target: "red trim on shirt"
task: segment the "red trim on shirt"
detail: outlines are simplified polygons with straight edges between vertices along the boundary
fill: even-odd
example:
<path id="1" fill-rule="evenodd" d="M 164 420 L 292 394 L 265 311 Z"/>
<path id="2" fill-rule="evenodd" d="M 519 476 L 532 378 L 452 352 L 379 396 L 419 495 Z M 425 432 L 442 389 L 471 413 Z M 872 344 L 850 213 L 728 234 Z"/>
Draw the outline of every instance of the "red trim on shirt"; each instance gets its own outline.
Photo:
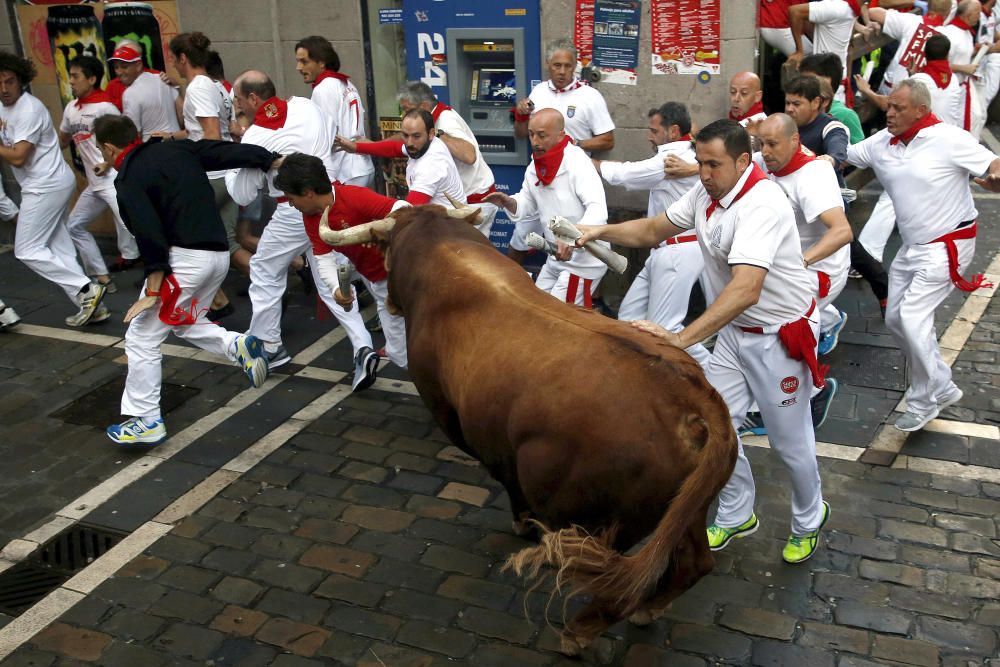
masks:
<path id="1" fill-rule="evenodd" d="M 432 200 L 432 196 L 425 193 L 414 190 L 411 190 L 405 200 L 414 206 L 427 204 Z"/>

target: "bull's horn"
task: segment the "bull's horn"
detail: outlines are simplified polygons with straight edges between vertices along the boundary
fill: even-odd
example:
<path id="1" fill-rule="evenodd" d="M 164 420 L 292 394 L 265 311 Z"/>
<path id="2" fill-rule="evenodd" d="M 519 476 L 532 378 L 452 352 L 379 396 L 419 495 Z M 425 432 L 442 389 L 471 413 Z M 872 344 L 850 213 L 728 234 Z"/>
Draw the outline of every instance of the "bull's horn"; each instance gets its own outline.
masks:
<path id="1" fill-rule="evenodd" d="M 354 245 L 373 241 L 372 231 L 376 230 L 387 231 L 392 229 L 396 221 L 393 217 L 373 221 L 360 225 L 350 227 L 344 230 L 333 231 L 329 226 L 328 220 L 329 208 L 323 211 L 319 224 L 319 234 L 322 240 L 332 246 Z"/>
<path id="2" fill-rule="evenodd" d="M 460 219 L 476 226 L 481 220 L 481 210 L 477 207 L 473 206 L 457 201 L 449 193 L 444 193 L 446 197 L 454 208 L 446 210 L 447 215 L 452 218 Z"/>

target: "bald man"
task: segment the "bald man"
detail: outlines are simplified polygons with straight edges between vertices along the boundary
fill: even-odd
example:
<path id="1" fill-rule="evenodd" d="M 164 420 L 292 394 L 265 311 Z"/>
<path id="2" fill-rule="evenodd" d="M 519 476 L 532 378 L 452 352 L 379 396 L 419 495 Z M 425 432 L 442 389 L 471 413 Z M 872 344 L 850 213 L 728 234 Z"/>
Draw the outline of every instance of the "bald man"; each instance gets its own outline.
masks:
<path id="1" fill-rule="evenodd" d="M 261 235 L 256 252 L 250 262 L 251 285 L 249 291 L 253 312 L 249 332 L 263 341 L 270 368 L 288 363 L 292 358 L 281 343 L 281 299 L 286 289 L 288 268 L 295 257 L 306 255 L 319 296 L 344 328 L 353 346 L 355 363 L 354 390 L 362 389 L 374 382 L 378 361 L 371 338 L 357 308 L 347 311 L 337 303 L 319 272 L 301 214 L 274 184 L 274 173 L 245 168 L 227 173 L 226 185 L 234 200 L 243 207 L 253 202 L 259 190 L 266 188 L 278 203 L 277 209 Z M 243 136 L 242 143 L 259 145 L 279 154 L 303 153 L 321 159 L 332 182 L 336 177 L 336 167 L 333 163 L 331 149 L 334 140 L 331 121 L 313 101 L 295 96 L 286 101 L 277 97 L 273 83 L 265 73 L 251 70 L 240 75 L 234 84 L 233 93 L 237 108 L 254 121 Z"/>
<path id="2" fill-rule="evenodd" d="M 757 74 L 749 71 L 735 73 L 729 83 L 729 99 L 730 103 L 729 118 L 738 122 L 745 127 L 751 122 L 760 121 L 767 117 L 764 111 L 762 103 L 762 90 L 761 81 Z"/>
<path id="3" fill-rule="evenodd" d="M 534 111 L 528 123 L 528 136 L 532 146 L 533 158 L 527 169 L 520 191 L 512 197 L 497 191 L 487 196 L 486 201 L 506 209 L 510 217 L 519 227 L 532 226 L 549 241 L 557 244 L 558 252 L 547 259 L 536 281 L 538 287 L 565 302 L 591 308 L 593 294 L 608 268 L 584 249 L 571 247 L 558 240 L 546 226 L 550 218 L 557 215 L 564 217 L 574 224 L 606 225 L 608 213 L 602 181 L 584 150 L 571 143 L 565 129 L 563 116 L 558 110 L 547 108 Z"/>

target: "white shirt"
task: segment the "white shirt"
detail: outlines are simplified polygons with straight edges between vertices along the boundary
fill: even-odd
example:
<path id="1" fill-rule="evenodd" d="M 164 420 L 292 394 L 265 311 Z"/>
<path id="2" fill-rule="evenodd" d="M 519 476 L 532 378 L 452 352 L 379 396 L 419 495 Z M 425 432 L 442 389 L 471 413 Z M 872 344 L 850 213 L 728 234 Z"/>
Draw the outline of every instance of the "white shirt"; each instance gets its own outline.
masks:
<path id="1" fill-rule="evenodd" d="M 13 106 L 0 105 L 0 141 L 9 148 L 22 141 L 26 141 L 34 145 L 34 151 L 22 167 L 12 166 L 12 171 L 21 187 L 22 193 L 39 194 L 64 189 L 73 185 L 75 180 L 62 155 L 57 135 L 49 112 L 39 100 L 25 91 Z"/>
<path id="2" fill-rule="evenodd" d="M 546 240 L 555 243 L 557 238 L 547 229 L 550 218 L 558 214 L 574 224 L 597 225 L 606 224 L 608 215 L 604 189 L 601 179 L 587 154 L 577 146 L 569 143 L 565 148 L 563 158 L 555 177 L 549 185 L 543 185 L 538 181 L 533 160 L 527 167 L 521 189 L 513 198 L 517 201 L 517 212 L 508 216 L 513 221 L 540 219 Z M 581 247 L 573 251 L 570 261 L 561 262 L 550 256 L 547 261 L 560 270 L 566 270 L 585 279 L 597 279 L 603 277 L 607 266 Z M 602 240 L 601 245 L 611 246 Z"/>
<path id="3" fill-rule="evenodd" d="M 406 167 L 406 180 L 408 189 L 431 196 L 430 203 L 453 208 L 444 193 L 447 193 L 456 200 L 463 203 L 467 202 L 464 188 L 454 160 L 444 142 L 434 137 L 430 141 L 427 151 L 418 159 L 409 158 Z M 408 157 L 404 146 L 400 154 Z"/>
<path id="4" fill-rule="evenodd" d="M 756 153 L 753 160 L 767 173 L 769 179 L 777 183 L 786 194 L 794 212 L 802 253 L 819 241 L 828 229 L 819 218 L 821 214 L 836 208 L 844 211 L 844 204 L 836 174 L 832 165 L 826 160 L 814 159 L 788 175 L 780 176 L 768 172 L 761 154 Z M 848 271 L 850 264 L 850 246 L 844 246 L 828 257 L 811 264 L 808 269 L 825 272 L 832 277 Z"/>
<path id="5" fill-rule="evenodd" d="M 177 132 L 180 128 L 175 109 L 175 102 L 179 92 L 162 81 L 158 75 L 143 71 L 131 85 L 123 91 L 123 114 L 132 119 L 145 142 L 154 132 Z"/>
<path id="6" fill-rule="evenodd" d="M 466 195 L 483 194 L 494 184 L 494 175 L 482 155 L 476 138 L 463 118 L 454 109 L 447 109 L 441 112 L 435 123 L 435 128 L 450 136 L 465 140 L 475 148 L 475 161 L 472 165 L 454 159 Z"/>
<path id="7" fill-rule="evenodd" d="M 233 141 L 229 129 L 230 122 L 233 118 L 233 101 L 223 85 L 204 75 L 197 75 L 189 82 L 185 92 L 183 108 L 184 123 L 190 140 L 195 141 L 203 139 L 205 134 L 198 117 L 216 117 L 219 121 L 221 139 L 225 141 Z M 224 176 L 226 172 L 223 170 L 207 172 L 209 179 L 216 179 Z"/>
<path id="8" fill-rule="evenodd" d="M 759 300 L 732 320 L 735 326 L 764 327 L 779 325 L 797 320 L 806 315 L 816 291 L 816 277 L 804 268 L 793 210 L 784 193 L 776 183 L 764 180 L 753 186 L 743 197 L 734 201 L 752 171 L 748 168 L 731 191 L 724 196 L 709 218 L 705 215 L 713 200 L 700 182 L 667 211 L 671 224 L 686 229 L 695 229 L 705 261 L 705 274 L 711 294 L 721 294 L 732 278 L 732 266 L 745 264 L 767 269 Z"/>
<path id="9" fill-rule="evenodd" d="M 847 54 L 856 18 L 850 6 L 843 0 L 821 0 L 809 3 L 808 19 L 814 26 L 813 40 L 813 54 L 828 53 L 835 53 L 840 59 L 842 65 L 847 63 Z"/>
<path id="10" fill-rule="evenodd" d="M 529 96 L 534 105 L 534 111 L 546 108 L 555 108 L 563 114 L 565 121 L 565 133 L 569 135 L 576 141 L 583 141 L 614 130 L 615 126 L 608 111 L 607 105 L 600 92 L 588 85 L 584 84 L 574 88 L 577 82 L 575 79 L 562 93 L 557 91 L 550 81 L 543 81 L 534 87 Z"/>
<path id="11" fill-rule="evenodd" d="M 331 181 L 335 179 L 335 169 L 332 159 L 331 147 L 333 142 L 331 135 L 332 124 L 327 116 L 310 100 L 300 97 L 291 97 L 287 102 L 287 115 L 283 126 L 276 129 L 270 129 L 254 124 L 248 127 L 242 139 L 242 143 L 260 146 L 277 153 L 286 155 L 297 152 L 317 157 L 322 160 Z M 284 193 L 275 187 L 273 182 L 275 171 L 265 174 L 262 170 L 254 168 L 243 168 L 226 172 L 226 186 L 232 198 L 238 205 L 247 206 L 256 199 L 259 190 L 266 188 L 270 196 L 276 198 L 283 197 Z M 288 203 L 280 203 L 278 209 L 291 208 Z"/>
<path id="12" fill-rule="evenodd" d="M 889 84 L 890 88 L 897 83 L 909 77 L 907 69 L 900 64 L 900 60 L 907 50 L 919 27 L 924 23 L 920 16 L 906 12 L 902 12 L 892 9 L 886 11 L 882 30 L 884 34 L 898 41 L 899 45 L 895 54 L 884 75 L 884 81 Z"/>
<path id="13" fill-rule="evenodd" d="M 885 129 L 857 144 L 849 146 L 847 161 L 855 166 L 872 168 L 892 200 L 899 231 L 904 243 L 910 245 L 927 243 L 956 228 L 960 223 L 975 219 L 977 215 L 969 184 L 969 175 L 982 176 L 997 156 L 979 144 L 970 133 L 946 123 L 939 123 L 918 132 L 908 145 L 898 142 L 895 146 L 889 143 L 892 135 Z"/>
<path id="14" fill-rule="evenodd" d="M 971 32 L 954 25 L 947 25 L 940 28 L 939 32 L 947 37 L 951 44 L 948 57 L 949 62 L 953 64 L 970 64 L 975 53 L 976 46 Z M 959 77 L 959 83 L 965 82 L 969 75 L 955 73 L 955 77 Z"/>
<path id="15" fill-rule="evenodd" d="M 953 74 L 948 85 L 943 89 L 939 88 L 930 75 L 926 73 L 916 73 L 911 78 L 916 81 L 920 81 L 926 85 L 931 95 L 931 110 L 940 120 L 960 128 L 964 129 L 964 114 L 965 92 L 958 81 L 958 77 Z"/>
<path id="16" fill-rule="evenodd" d="M 365 136 L 365 111 L 358 90 L 350 80 L 344 82 L 334 77 L 327 77 L 314 87 L 311 98 L 334 122 L 334 133 L 352 139 Z M 338 151 L 332 155 L 338 181 L 345 182 L 351 179 L 374 173 L 374 167 L 370 157 L 362 154 L 352 154 L 345 151 Z"/>
<path id="17" fill-rule="evenodd" d="M 60 126 L 60 131 L 71 136 L 82 162 L 89 185 L 96 190 L 114 189 L 114 182 L 117 172 L 112 168 L 103 176 L 98 176 L 94 171 L 95 165 L 105 162 L 93 134 L 93 125 L 96 118 L 106 115 L 121 115 L 118 109 L 112 102 L 101 102 L 85 104 L 78 108 L 75 100 L 66 105 Z"/>
<path id="18" fill-rule="evenodd" d="M 668 143 L 658 146 L 656 154 L 645 160 L 634 162 L 601 161 L 601 175 L 608 184 L 622 186 L 629 190 L 650 190 L 646 216 L 651 217 L 664 212 L 699 181 L 699 176 L 680 178 L 667 178 L 664 174 L 664 159 L 671 154 L 690 164 L 696 161 L 695 152 L 689 140 Z"/>

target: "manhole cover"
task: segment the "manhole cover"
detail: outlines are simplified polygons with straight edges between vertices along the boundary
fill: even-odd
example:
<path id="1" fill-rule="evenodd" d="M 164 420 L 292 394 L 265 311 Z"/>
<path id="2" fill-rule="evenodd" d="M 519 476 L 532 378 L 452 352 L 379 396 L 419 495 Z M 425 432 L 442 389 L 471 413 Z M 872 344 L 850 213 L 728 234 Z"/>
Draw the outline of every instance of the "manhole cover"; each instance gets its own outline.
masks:
<path id="1" fill-rule="evenodd" d="M 902 351 L 897 349 L 865 346 L 840 342 L 832 356 L 836 363 L 831 375 L 837 376 L 841 369 L 849 369 L 841 374 L 851 385 L 905 392 L 908 385 L 905 360 Z"/>
<path id="2" fill-rule="evenodd" d="M 84 524 L 77 524 L 64 530 L 22 562 L 0 574 L 0 612 L 12 616 L 18 616 L 125 538 L 125 533 L 95 527 Z"/>
<path id="3" fill-rule="evenodd" d="M 51 416 L 64 422 L 103 429 L 109 425 L 121 421 L 120 409 L 121 397 L 124 389 L 125 377 L 121 376 L 98 387 L 55 412 Z M 166 415 L 200 392 L 197 388 L 163 382 L 161 393 L 161 412 Z"/>

